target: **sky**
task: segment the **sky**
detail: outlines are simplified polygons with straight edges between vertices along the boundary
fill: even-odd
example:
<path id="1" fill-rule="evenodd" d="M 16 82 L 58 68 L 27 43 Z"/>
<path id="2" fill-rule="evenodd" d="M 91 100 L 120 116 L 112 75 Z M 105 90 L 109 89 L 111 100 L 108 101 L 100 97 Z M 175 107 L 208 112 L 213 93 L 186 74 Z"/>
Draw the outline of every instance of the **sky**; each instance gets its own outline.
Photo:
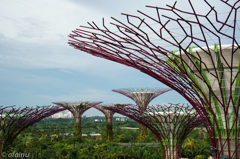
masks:
<path id="1" fill-rule="evenodd" d="M 102 101 L 106 104 L 111 103 L 130 103 L 135 104 L 132 100 L 120 94 L 111 91 L 112 89 L 127 88 L 152 87 L 167 88 L 167 86 L 147 75 L 135 69 L 120 64 L 96 57 L 72 48 L 67 43 L 69 39 L 68 35 L 81 25 L 87 25 L 88 21 L 93 21 L 101 25 L 102 17 L 104 17 L 106 23 L 111 21 L 110 16 L 120 19 L 124 18 L 121 13 L 137 14 L 137 10 L 147 10 L 145 5 L 161 6 L 165 7 L 166 1 L 148 0 L 123 0 L 119 1 L 107 0 L 43 0 L 1 0 L 0 5 L 0 105 L 6 106 L 15 105 L 19 107 L 32 106 L 52 105 L 52 102 L 57 102 L 62 101 L 66 102 L 83 101 Z M 184 103 L 188 102 L 173 90 L 154 99 L 150 104 Z M 103 115 L 98 110 L 92 108 L 83 114 L 88 116 Z M 185 0 L 180 0 L 179 6 L 185 7 Z M 167 4 L 172 4 L 176 1 L 168 0 Z M 195 9 L 200 10 L 206 9 L 200 6 Z"/>

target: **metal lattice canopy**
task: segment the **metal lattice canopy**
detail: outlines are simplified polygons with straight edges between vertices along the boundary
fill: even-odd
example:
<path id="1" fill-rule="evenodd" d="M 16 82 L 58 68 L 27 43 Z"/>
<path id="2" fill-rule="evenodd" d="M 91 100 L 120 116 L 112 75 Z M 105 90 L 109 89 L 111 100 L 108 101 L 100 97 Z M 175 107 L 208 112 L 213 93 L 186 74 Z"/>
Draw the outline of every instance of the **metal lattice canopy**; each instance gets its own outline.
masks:
<path id="1" fill-rule="evenodd" d="M 74 117 L 78 117 L 77 118 L 82 116 L 83 113 L 94 106 L 95 106 L 103 102 L 91 102 L 87 101 L 83 102 L 84 101 L 80 101 L 78 102 L 52 102 L 52 103 L 67 109 L 72 113 Z"/>
<path id="2" fill-rule="evenodd" d="M 74 130 L 80 141 L 82 136 L 81 123 L 81 118 L 83 113 L 87 110 L 93 107 L 94 106 L 99 104 L 103 102 L 94 102 L 84 101 L 86 102 L 80 101 L 82 102 L 52 102 L 52 103 L 67 109 L 73 114 L 75 122 L 74 125 Z"/>
<path id="3" fill-rule="evenodd" d="M 169 91 L 173 89 L 165 88 L 152 88 L 147 87 L 143 88 L 130 88 L 114 89 L 111 91 L 119 93 L 126 96 L 135 101 L 135 102 L 139 107 L 140 108 L 145 110 L 148 105 L 152 100 L 160 95 Z"/>
<path id="4" fill-rule="evenodd" d="M 5 106 L 0 106 L 0 125 L 1 123 L 0 132 L 0 146 L 1 150 L 0 152 L 7 152 L 11 145 L 13 141 L 20 133 L 22 131 L 37 122 L 43 119 L 61 111 L 65 110 L 65 108 L 63 108 L 56 106 L 44 106 L 28 107 L 23 108 L 14 106 L 9 106 L 3 107 Z"/>
<path id="5" fill-rule="evenodd" d="M 146 110 L 146 109 L 148 105 L 152 100 L 158 96 L 171 90 L 173 89 L 165 88 L 152 88 L 147 87 L 143 88 L 129 88 L 115 89 L 111 91 L 116 92 L 126 96 L 135 101 L 135 102 L 141 110 Z M 148 132 L 146 127 L 140 124 L 139 127 L 139 134 L 137 140 L 137 142 L 144 142 L 145 137 L 147 136 Z"/>
<path id="6" fill-rule="evenodd" d="M 191 130 L 202 122 L 201 118 L 197 113 L 192 106 L 187 105 L 173 104 L 168 105 L 170 106 L 165 105 L 149 106 L 147 107 L 146 111 L 143 111 L 138 108 L 138 106 L 131 105 L 129 106 L 117 108 L 113 107 L 104 107 L 110 110 L 128 117 L 142 124 L 151 130 L 158 138 L 164 150 L 165 158 L 180 158 L 181 152 L 181 147 L 183 142 L 186 137 L 191 131 Z"/>
<path id="7" fill-rule="evenodd" d="M 240 131 L 239 105 L 240 83 L 240 57 L 239 44 L 240 26 L 237 18 L 239 11 L 239 0 L 235 1 L 214 1 L 214 3 L 224 6 L 224 13 L 218 13 L 223 11 L 210 3 L 210 1 L 205 0 L 199 9 L 200 1 L 196 1 L 188 0 L 188 5 L 183 5 L 187 10 L 178 8 L 177 0 L 173 5 L 167 5 L 166 7 L 150 6 L 146 7 L 156 12 L 155 16 L 138 10 L 139 16 L 121 13 L 126 16 L 127 22 L 122 22 L 112 17 L 113 23 L 118 31 L 111 31 L 105 24 L 103 18 L 103 28 L 94 23 L 94 22 L 73 31 L 70 35 L 69 45 L 75 48 L 93 55 L 123 64 L 135 68 L 165 84 L 179 93 L 193 106 L 202 118 L 208 132 L 211 142 L 213 148 L 214 158 L 220 158 L 224 155 L 228 155 L 229 159 L 240 158 L 240 141 L 239 137 Z"/>
<path id="8" fill-rule="evenodd" d="M 120 107 L 124 107 L 132 104 L 101 104 L 97 105 L 91 106 L 97 109 L 103 113 L 105 115 L 106 119 L 110 118 L 111 120 L 112 118 L 115 113 L 116 112 L 114 112 L 110 110 L 104 108 L 107 107 L 118 107 L 116 108 Z"/>

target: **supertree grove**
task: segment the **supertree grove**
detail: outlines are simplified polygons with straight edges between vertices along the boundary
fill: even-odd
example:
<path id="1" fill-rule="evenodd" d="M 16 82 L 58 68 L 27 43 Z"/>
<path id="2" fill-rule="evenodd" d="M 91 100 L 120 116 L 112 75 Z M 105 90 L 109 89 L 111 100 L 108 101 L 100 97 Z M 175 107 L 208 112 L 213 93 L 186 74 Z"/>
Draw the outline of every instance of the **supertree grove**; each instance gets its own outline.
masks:
<path id="1" fill-rule="evenodd" d="M 134 100 L 135 104 L 136 103 L 140 110 L 146 110 L 147 107 L 150 102 L 155 98 L 162 94 L 167 92 L 171 90 L 172 89 L 166 88 L 149 88 L 145 87 L 147 88 L 138 88 L 140 89 L 135 88 L 131 88 L 115 89 L 111 90 L 114 92 L 116 92 L 126 96 L 133 100 Z M 147 128 L 144 126 L 140 124 L 139 127 L 139 131 L 138 142 L 144 142 L 144 139 L 147 134 Z"/>
<path id="2" fill-rule="evenodd" d="M 0 146 L 1 150 L 0 152 L 7 152 L 9 149 L 13 141 L 21 132 L 22 131 L 35 123 L 43 119 L 61 111 L 65 110 L 66 109 L 61 107 L 55 106 L 38 106 L 34 108 L 32 107 L 27 107 L 23 108 L 14 106 L 9 106 L 3 107 L 5 106 L 0 106 L 0 125 L 1 123 L 0 132 Z"/>
<path id="3" fill-rule="evenodd" d="M 99 104 L 103 102 L 90 102 L 86 101 L 88 102 L 53 102 L 53 104 L 55 104 L 69 110 L 73 115 L 74 117 L 75 122 L 74 125 L 74 131 L 76 134 L 79 140 L 81 140 L 82 135 L 81 122 L 81 118 L 83 113 L 94 106 Z"/>
<path id="4" fill-rule="evenodd" d="M 191 132 L 193 128 L 203 122 L 200 117 L 197 113 L 192 106 L 187 105 L 173 104 L 168 105 L 170 106 L 165 105 L 163 106 L 159 105 L 155 106 L 149 106 L 144 110 L 139 109 L 138 106 L 133 105 L 119 108 L 109 107 L 104 107 L 110 110 L 128 117 L 142 124 L 151 130 L 158 138 L 164 150 L 164 155 L 166 159 L 177 158 L 181 158 L 181 146 L 187 135 Z"/>
<path id="5" fill-rule="evenodd" d="M 240 141 L 239 137 L 240 131 L 239 113 L 240 75 L 240 56 L 239 33 L 240 29 L 237 18 L 239 7 L 239 1 L 214 1 L 215 4 L 224 6 L 224 12 L 220 15 L 218 7 L 214 6 L 207 0 L 201 1 L 203 10 L 199 9 L 200 1 L 198 3 L 188 0 L 188 10 L 179 9 L 177 1 L 172 5 L 167 5 L 166 7 L 150 6 L 146 7 L 156 11 L 156 14 L 153 16 L 138 10 L 139 16 L 122 13 L 127 18 L 127 22 L 122 22 L 112 17 L 115 22 L 110 24 L 114 24 L 119 32 L 111 31 L 107 28 L 103 18 L 103 30 L 95 23 L 88 23 L 90 27 L 81 27 L 85 29 L 77 29 L 69 36 L 72 40 L 69 41 L 69 45 L 75 48 L 96 56 L 120 63 L 137 69 L 149 75 L 172 88 L 184 97 L 195 109 L 201 117 L 210 137 L 214 158 L 228 157 L 229 159 L 240 158 Z M 179 30 L 174 30 L 173 26 Z M 150 25 L 154 23 L 157 25 Z"/>
<path id="6" fill-rule="evenodd" d="M 116 113 L 110 110 L 104 108 L 107 107 L 117 107 L 115 108 L 123 107 L 131 104 L 100 104 L 102 105 L 98 105 L 92 106 L 102 112 L 105 115 L 106 119 L 106 128 L 107 140 L 108 142 L 112 142 L 113 140 L 112 122 L 113 115 Z"/>

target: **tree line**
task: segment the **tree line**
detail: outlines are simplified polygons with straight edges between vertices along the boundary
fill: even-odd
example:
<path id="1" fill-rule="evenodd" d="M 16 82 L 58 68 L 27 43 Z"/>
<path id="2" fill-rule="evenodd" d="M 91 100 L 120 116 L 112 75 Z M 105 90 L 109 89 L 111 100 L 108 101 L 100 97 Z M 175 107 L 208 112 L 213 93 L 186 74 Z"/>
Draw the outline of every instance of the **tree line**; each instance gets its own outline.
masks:
<path id="1" fill-rule="evenodd" d="M 164 155 L 162 149 L 156 137 L 152 132 L 148 130 L 148 135 L 144 138 L 144 142 L 147 143 L 158 144 L 158 147 L 140 145 L 136 145 L 138 133 L 138 129 L 131 130 L 125 129 L 121 129 L 121 127 L 138 127 L 138 123 L 134 121 L 126 121 L 122 122 L 118 121 L 113 121 L 113 143 L 106 142 L 107 135 L 106 132 L 106 123 L 102 122 L 92 122 L 86 121 L 82 122 L 83 128 L 83 133 L 87 133 L 89 134 L 93 132 L 102 134 L 96 137 L 87 136 L 82 138 L 82 140 L 78 140 L 74 136 L 68 135 L 73 132 L 74 120 L 72 119 L 44 119 L 25 130 L 18 136 L 12 145 L 11 152 L 30 153 L 30 158 L 49 158 L 54 159 L 65 158 L 72 159 L 79 158 L 83 159 L 100 158 L 113 159 L 117 158 L 121 159 L 125 158 L 138 159 L 146 158 L 151 159 L 160 158 Z M 190 133 L 182 146 L 182 156 L 191 159 L 203 159 L 207 158 L 211 155 L 210 142 L 206 131 L 204 131 L 201 127 L 195 129 Z M 129 147 L 119 145 L 119 143 L 130 143 L 134 144 Z M 88 126 L 92 126 L 92 128 L 86 127 Z"/>

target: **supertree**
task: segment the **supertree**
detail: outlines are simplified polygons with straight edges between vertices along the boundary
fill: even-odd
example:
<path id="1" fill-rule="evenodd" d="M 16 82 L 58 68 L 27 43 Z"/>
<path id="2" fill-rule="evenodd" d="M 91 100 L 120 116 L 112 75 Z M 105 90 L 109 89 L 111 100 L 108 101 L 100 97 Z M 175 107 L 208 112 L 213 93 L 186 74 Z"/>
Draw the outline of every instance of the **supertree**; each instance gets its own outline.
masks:
<path id="1" fill-rule="evenodd" d="M 14 106 L 9 106 L 3 107 L 5 106 L 0 106 L 0 135 L 0 146 L 1 150 L 0 152 L 7 152 L 11 145 L 13 141 L 21 132 L 22 131 L 35 123 L 43 119 L 61 111 L 65 110 L 65 108 L 58 107 L 54 106 L 45 106 L 27 107 L 23 108 Z"/>
<path id="2" fill-rule="evenodd" d="M 230 158 L 240 158 L 239 149 L 240 144 L 239 139 L 240 130 L 239 105 L 240 75 L 239 76 L 240 65 L 239 61 L 240 53 L 238 41 L 239 27 L 237 18 L 239 6 L 239 0 L 234 2 L 226 1 L 216 1 L 225 7 L 225 13 L 220 15 L 217 9 L 206 0 L 204 0 L 204 9 L 200 14 L 198 6 L 194 5 L 192 0 L 188 0 L 189 8 L 187 11 L 177 8 L 177 1 L 172 5 L 167 5 L 167 7 L 147 6 L 147 7 L 156 11 L 155 17 L 141 11 L 137 11 L 144 17 L 126 14 L 127 22 L 125 23 L 113 18 L 116 23 L 110 23 L 115 25 L 119 32 L 111 31 L 105 26 L 103 18 L 103 30 L 98 26 L 94 22 L 84 29 L 76 29 L 73 33 L 68 36 L 74 39 L 69 41 L 70 46 L 96 56 L 117 62 L 137 69 L 149 75 L 172 88 L 182 95 L 190 104 L 192 104 L 201 117 L 206 116 L 207 118 L 203 121 L 208 132 L 212 146 L 214 158 L 219 158 L 228 156 Z M 170 13 L 167 15 L 160 15 L 166 12 Z M 154 22 L 157 25 L 150 25 Z M 167 49 L 170 45 L 171 49 Z M 176 32 L 174 28 L 178 29 Z M 176 49 L 178 51 L 171 51 Z M 207 12 L 203 12 L 209 9 Z"/>
<path id="3" fill-rule="evenodd" d="M 147 87 L 145 88 L 132 88 L 114 89 L 111 91 L 116 92 L 126 96 L 133 100 L 134 100 L 135 104 L 136 103 L 140 110 L 146 110 L 147 107 L 150 102 L 155 98 L 162 94 L 167 92 L 171 90 L 172 89 L 166 88 L 151 88 Z M 139 126 L 139 131 L 138 142 L 143 142 L 145 137 L 146 135 L 147 137 L 147 128 L 141 124 Z"/>
<path id="4" fill-rule="evenodd" d="M 100 104 L 102 105 L 98 105 L 92 106 L 102 112 L 105 115 L 106 119 L 106 126 L 107 140 L 108 142 L 112 142 L 113 140 L 112 122 L 112 118 L 115 113 L 116 112 L 114 112 L 110 110 L 104 108 L 107 107 L 117 107 L 115 108 L 123 107 L 131 104 Z"/>
<path id="5" fill-rule="evenodd" d="M 82 134 L 81 125 L 81 118 L 83 113 L 94 106 L 99 104 L 103 102 L 91 102 L 85 101 L 87 102 L 52 102 L 52 103 L 62 107 L 69 110 L 73 115 L 74 117 L 75 122 L 74 125 L 74 130 L 76 134 L 80 141 L 81 139 Z"/>
<path id="6" fill-rule="evenodd" d="M 192 106 L 186 105 L 175 104 L 171 104 L 167 105 L 147 106 L 146 110 L 142 110 L 137 106 L 132 105 L 124 107 L 116 108 L 118 107 L 106 107 L 104 108 L 123 115 L 128 117 L 142 124 L 151 130 L 158 138 L 164 150 L 164 155 L 166 159 L 175 158 L 181 158 L 181 146 L 187 135 L 191 132 L 193 128 L 203 122 L 200 117 L 197 113 Z"/>

